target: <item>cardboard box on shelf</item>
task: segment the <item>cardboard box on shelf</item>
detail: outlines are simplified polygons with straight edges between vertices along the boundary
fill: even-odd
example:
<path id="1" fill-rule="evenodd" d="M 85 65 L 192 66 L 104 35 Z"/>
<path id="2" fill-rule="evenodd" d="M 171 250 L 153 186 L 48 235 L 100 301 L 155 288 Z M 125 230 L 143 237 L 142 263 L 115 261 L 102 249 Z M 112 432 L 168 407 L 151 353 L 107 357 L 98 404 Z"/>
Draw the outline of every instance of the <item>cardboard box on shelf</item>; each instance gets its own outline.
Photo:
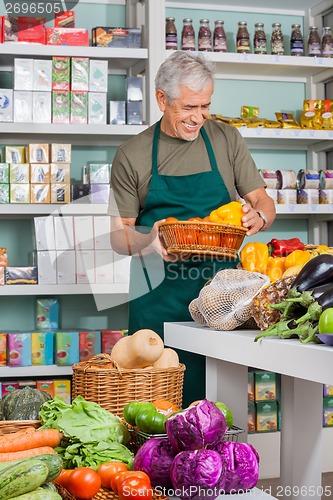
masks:
<path id="1" fill-rule="evenodd" d="M 254 374 L 255 390 L 255 401 L 261 401 L 274 400 L 279 399 L 279 378 L 277 374 L 272 372 L 268 372 L 259 370 L 255 370 Z"/>
<path id="2" fill-rule="evenodd" d="M 277 401 L 269 401 L 265 402 L 261 401 L 256 403 L 256 432 L 273 432 L 278 430 L 278 405 Z"/>

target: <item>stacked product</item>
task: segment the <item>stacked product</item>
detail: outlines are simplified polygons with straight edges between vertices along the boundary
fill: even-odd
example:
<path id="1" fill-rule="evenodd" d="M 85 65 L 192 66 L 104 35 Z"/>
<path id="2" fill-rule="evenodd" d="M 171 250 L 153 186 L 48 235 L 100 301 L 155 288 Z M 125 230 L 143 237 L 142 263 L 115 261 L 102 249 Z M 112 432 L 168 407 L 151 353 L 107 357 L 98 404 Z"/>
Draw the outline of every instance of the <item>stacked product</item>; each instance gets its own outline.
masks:
<path id="1" fill-rule="evenodd" d="M 110 101 L 110 124 L 116 124 L 121 125 L 125 124 L 134 125 L 139 125 L 143 123 L 143 110 L 142 106 L 143 96 L 143 78 L 139 76 L 138 77 L 132 76 L 126 78 L 126 101 Z"/>

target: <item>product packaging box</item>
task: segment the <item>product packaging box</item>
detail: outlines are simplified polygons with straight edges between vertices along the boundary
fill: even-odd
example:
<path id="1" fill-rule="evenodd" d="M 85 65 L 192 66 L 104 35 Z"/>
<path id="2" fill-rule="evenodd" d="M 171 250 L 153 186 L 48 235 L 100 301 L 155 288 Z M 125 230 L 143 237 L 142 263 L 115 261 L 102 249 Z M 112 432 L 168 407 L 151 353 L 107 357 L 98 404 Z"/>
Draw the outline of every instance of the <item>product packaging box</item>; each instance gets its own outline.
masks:
<path id="1" fill-rule="evenodd" d="M 90 184 L 110 184 L 110 164 L 108 163 L 94 163 L 90 162 L 89 165 L 89 178 Z"/>
<path id="2" fill-rule="evenodd" d="M 55 45 L 78 46 L 89 46 L 89 33 L 88 29 L 80 28 L 46 28 L 46 45 Z"/>
<path id="3" fill-rule="evenodd" d="M 7 163 L 26 163 L 25 150 L 25 146 L 5 146 L 3 152 L 2 160 Z"/>
<path id="4" fill-rule="evenodd" d="M 76 253 L 76 284 L 84 284 L 95 283 L 95 261 L 94 250 L 77 250 Z"/>
<path id="5" fill-rule="evenodd" d="M 53 344 L 53 332 L 31 332 L 32 354 L 32 366 L 47 365 L 53 365 L 53 351 L 54 353 Z"/>
<path id="6" fill-rule="evenodd" d="M 89 91 L 89 58 L 83 57 L 71 57 L 71 91 Z"/>
<path id="7" fill-rule="evenodd" d="M 143 123 L 142 120 L 142 102 L 140 101 L 127 101 L 126 106 L 126 123 L 130 125 L 140 125 Z"/>
<path id="8" fill-rule="evenodd" d="M 89 92 L 88 97 L 88 124 L 107 124 L 107 94 L 99 92 Z"/>
<path id="9" fill-rule="evenodd" d="M 33 91 L 33 59 L 29 58 L 14 58 L 14 90 L 25 91 Z"/>
<path id="10" fill-rule="evenodd" d="M 54 382 L 54 396 L 56 396 L 64 400 L 65 403 L 70 404 L 71 402 L 71 381 L 68 379 L 55 379 Z"/>
<path id="11" fill-rule="evenodd" d="M 9 164 L 7 163 L 0 163 L 0 183 L 3 184 L 9 183 Z"/>
<path id="12" fill-rule="evenodd" d="M 110 185 L 108 184 L 90 184 L 90 195 L 91 203 L 102 204 L 107 204 L 109 200 L 110 192 Z"/>
<path id="13" fill-rule="evenodd" d="M 278 430 L 278 405 L 277 401 L 271 401 L 263 402 L 256 402 L 256 432 L 273 432 Z"/>
<path id="14" fill-rule="evenodd" d="M 0 248 L 0 267 L 4 267 L 8 266 L 8 252 L 7 248 L 1 247 Z"/>
<path id="15" fill-rule="evenodd" d="M 59 326 L 59 306 L 57 298 L 36 298 L 36 328 L 39 330 L 57 330 Z"/>
<path id="16" fill-rule="evenodd" d="M 15 267 L 7 266 L 5 269 L 6 285 L 33 285 L 38 284 L 38 276 L 37 267 L 35 266 L 19 267 Z"/>
<path id="17" fill-rule="evenodd" d="M 106 93 L 108 89 L 108 60 L 91 59 L 89 69 L 89 91 L 92 92 Z"/>
<path id="18" fill-rule="evenodd" d="M 46 19 L 41 17 L 12 16 L 4 16 L 4 42 L 18 42 L 39 44 L 44 45 L 45 43 L 45 25 Z"/>
<path id="19" fill-rule="evenodd" d="M 8 341 L 8 358 L 10 366 L 31 366 L 32 362 L 31 355 L 31 333 L 8 333 L 7 337 Z"/>
<path id="20" fill-rule="evenodd" d="M 124 101 L 110 101 L 110 124 L 115 125 L 122 125 L 126 124 L 126 102 Z"/>
<path id="21" fill-rule="evenodd" d="M 102 350 L 101 352 L 105 353 L 110 354 L 116 342 L 124 336 L 125 330 L 102 330 L 101 332 Z"/>
<path id="22" fill-rule="evenodd" d="M 29 163 L 22 163 L 24 164 L 16 163 L 11 163 L 10 166 L 9 170 L 10 182 L 12 184 L 28 184 L 30 181 L 30 167 Z"/>
<path id="23" fill-rule="evenodd" d="M 49 148 L 50 154 L 50 162 L 53 163 L 61 163 L 70 164 L 71 162 L 71 144 L 58 144 L 52 143 Z"/>
<path id="24" fill-rule="evenodd" d="M 255 388 L 254 387 L 254 372 L 249 370 L 248 373 L 248 401 L 254 401 Z"/>
<path id="25" fill-rule="evenodd" d="M 0 89 L 0 122 L 13 122 L 13 90 L 11 89 Z"/>
<path id="26" fill-rule="evenodd" d="M 33 62 L 33 90 L 35 91 L 50 92 L 52 89 L 52 60 L 34 59 Z"/>
<path id="27" fill-rule="evenodd" d="M 257 370 L 254 372 L 255 390 L 255 400 L 258 401 L 275 400 L 279 398 L 279 378 L 277 374 L 272 372 L 268 372 Z"/>
<path id="28" fill-rule="evenodd" d="M 2 382 L 2 398 L 8 393 L 13 391 L 19 389 L 19 382 L 17 381 L 5 381 L 7 382 Z"/>
<path id="29" fill-rule="evenodd" d="M 22 122 L 27 123 L 32 122 L 33 112 L 33 95 L 32 91 L 18 91 L 14 90 L 14 109 L 13 122 Z"/>
<path id="30" fill-rule="evenodd" d="M 109 284 L 114 282 L 113 254 L 113 250 L 95 250 L 95 277 L 96 283 L 103 284 Z"/>
<path id="31" fill-rule="evenodd" d="M 333 398 L 331 397 L 324 397 L 323 400 L 323 426 L 326 427 L 332 427 L 333 425 Z"/>
<path id="32" fill-rule="evenodd" d="M 101 332 L 97 331 L 79 331 L 79 343 L 80 361 L 87 361 L 93 356 L 101 353 Z"/>
<path id="33" fill-rule="evenodd" d="M 58 250 L 74 250 L 74 227 L 73 216 L 64 216 L 62 217 L 54 217 L 55 238 L 56 248 Z"/>
<path id="34" fill-rule="evenodd" d="M 114 282 L 117 283 L 129 283 L 130 267 L 131 257 L 126 256 L 117 254 L 118 253 L 114 252 Z"/>
<path id="35" fill-rule="evenodd" d="M 28 380 L 22 379 L 24 380 L 19 380 L 19 389 L 35 389 L 37 388 L 37 384 L 36 381 L 32 380 Z"/>
<path id="36" fill-rule="evenodd" d="M 23 204 L 30 203 L 30 184 L 10 184 L 10 203 L 21 203 Z"/>
<path id="37" fill-rule="evenodd" d="M 110 238 L 111 230 L 111 217 L 107 215 L 103 215 L 99 216 L 93 216 L 94 236 L 94 246 L 95 250 L 112 250 Z"/>
<path id="38" fill-rule="evenodd" d="M 141 28 L 98 27 L 100 26 L 92 28 L 92 45 L 102 47 L 134 48 L 141 48 Z"/>
<path id="39" fill-rule="evenodd" d="M 93 216 L 76 216 L 73 218 L 74 222 L 74 242 L 76 250 L 90 250 L 94 248 L 94 239 L 93 220 Z"/>
<path id="40" fill-rule="evenodd" d="M 59 56 L 60 57 L 54 56 L 56 57 L 52 57 L 52 90 L 69 91 L 70 89 L 70 57 L 64 56 L 63 57 Z"/>
<path id="41" fill-rule="evenodd" d="M 333 385 L 323 384 L 323 396 L 333 396 Z"/>
<path id="42" fill-rule="evenodd" d="M 7 334 L 5 333 L 0 333 L 0 366 L 6 366 L 7 362 Z"/>
<path id="43" fill-rule="evenodd" d="M 143 78 L 140 76 L 129 76 L 126 78 L 127 96 L 127 101 L 143 101 Z"/>
<path id="44" fill-rule="evenodd" d="M 52 115 L 52 105 L 51 92 L 33 91 L 33 123 L 51 123 Z"/>
<path id="45" fill-rule="evenodd" d="M 33 184 L 49 184 L 50 182 L 50 164 L 44 163 L 46 164 L 35 164 L 35 163 L 30 165 L 30 183 Z"/>
<path id="46" fill-rule="evenodd" d="M 79 362 L 79 332 L 75 331 L 58 331 L 54 334 L 55 336 L 55 361 L 57 365 L 62 366 L 67 365 L 71 365 Z"/>
<path id="47" fill-rule="evenodd" d="M 54 27 L 67 28 L 74 28 L 75 26 L 75 14 L 74 10 L 70 10 L 66 11 L 61 11 L 60 13 L 56 13 L 55 16 L 54 23 Z"/>
<path id="48" fill-rule="evenodd" d="M 51 184 L 51 203 L 54 204 L 60 204 L 69 203 L 70 201 L 70 184 L 62 183 L 58 183 L 56 184 Z"/>
<path id="49" fill-rule="evenodd" d="M 0 286 L 4 286 L 5 284 L 5 267 L 0 267 Z"/>
<path id="50" fill-rule="evenodd" d="M 50 180 L 51 184 L 55 184 L 62 183 L 69 184 L 70 182 L 70 163 L 51 163 L 50 167 L 51 171 L 51 175 Z"/>
<path id="51" fill-rule="evenodd" d="M 84 198 L 86 198 L 85 200 L 81 200 L 85 203 L 90 203 L 90 184 L 75 183 L 70 185 L 71 193 L 71 199 L 72 201 Z"/>
<path id="52" fill-rule="evenodd" d="M 5 204 L 10 203 L 10 193 L 9 184 L 0 184 L 0 202 L 1 204 Z"/>
<path id="53" fill-rule="evenodd" d="M 56 257 L 56 250 L 51 250 L 49 251 L 38 251 L 37 254 L 38 279 L 38 283 L 41 285 L 52 284 L 57 284 Z"/>
<path id="54" fill-rule="evenodd" d="M 256 414 L 255 403 L 253 402 L 249 402 L 248 405 L 248 434 L 252 434 L 256 432 Z"/>
<path id="55" fill-rule="evenodd" d="M 71 110 L 70 119 L 70 123 L 75 124 L 88 124 L 88 92 L 84 91 L 71 91 L 71 102 L 70 106 Z"/>
<path id="56" fill-rule="evenodd" d="M 56 90 L 52 92 L 52 123 L 60 123 L 62 124 L 70 122 L 70 92 L 68 91 Z"/>
<path id="57" fill-rule="evenodd" d="M 52 380 L 37 380 L 37 389 L 42 390 L 46 392 L 51 395 L 52 398 L 54 398 L 54 381 Z"/>
<path id="58" fill-rule="evenodd" d="M 35 244 L 37 250 L 47 251 L 48 250 L 53 250 L 56 248 L 55 243 L 54 219 L 52 215 L 45 217 L 35 217 L 34 220 Z"/>
<path id="59" fill-rule="evenodd" d="M 39 203 L 46 204 L 50 203 L 50 184 L 31 184 L 31 188 L 30 192 L 31 198 L 31 203 Z"/>
<path id="60" fill-rule="evenodd" d="M 76 284 L 75 265 L 75 250 L 61 250 L 57 252 L 57 261 L 56 265 L 57 269 L 57 284 Z"/>

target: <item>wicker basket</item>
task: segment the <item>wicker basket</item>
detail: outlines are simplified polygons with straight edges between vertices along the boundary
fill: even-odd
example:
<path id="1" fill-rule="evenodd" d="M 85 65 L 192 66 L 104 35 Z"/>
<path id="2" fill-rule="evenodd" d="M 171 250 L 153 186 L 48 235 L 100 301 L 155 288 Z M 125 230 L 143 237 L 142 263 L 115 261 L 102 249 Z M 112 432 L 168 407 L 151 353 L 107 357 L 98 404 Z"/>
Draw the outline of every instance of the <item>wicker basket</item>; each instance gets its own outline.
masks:
<path id="1" fill-rule="evenodd" d="M 25 429 L 29 427 L 33 427 L 36 429 L 40 427 L 42 423 L 38 420 L 9 420 L 7 421 L 0 421 L 0 435 L 8 434 L 10 433 L 14 433 Z"/>
<path id="2" fill-rule="evenodd" d="M 119 500 L 119 496 L 114 493 L 113 491 L 103 487 L 101 487 L 99 491 L 91 500 Z M 61 486 L 56 483 L 54 483 L 57 488 L 59 494 L 63 500 L 76 500 L 74 496 L 68 492 L 65 488 Z M 156 491 L 153 494 L 152 500 L 167 500 L 169 498 Z M 138 500 L 141 498 L 138 496 Z"/>
<path id="3" fill-rule="evenodd" d="M 178 222 L 164 222 L 160 223 L 159 228 L 160 233 L 164 240 L 168 253 L 177 253 L 184 252 L 192 254 L 213 255 L 235 259 L 244 239 L 247 229 L 243 227 L 226 224 L 222 224 L 211 222 L 180 221 Z"/>
<path id="4" fill-rule="evenodd" d="M 173 403 L 178 407 L 182 407 L 183 384 L 185 365 L 181 364 L 177 367 L 165 369 L 121 369 L 111 361 L 110 355 L 103 353 L 93 357 L 88 361 L 73 365 L 72 392 L 73 399 L 79 395 L 90 401 L 95 402 L 115 415 L 122 416 L 124 406 L 131 401 L 147 401 L 151 402 L 157 399 L 165 399 Z"/>

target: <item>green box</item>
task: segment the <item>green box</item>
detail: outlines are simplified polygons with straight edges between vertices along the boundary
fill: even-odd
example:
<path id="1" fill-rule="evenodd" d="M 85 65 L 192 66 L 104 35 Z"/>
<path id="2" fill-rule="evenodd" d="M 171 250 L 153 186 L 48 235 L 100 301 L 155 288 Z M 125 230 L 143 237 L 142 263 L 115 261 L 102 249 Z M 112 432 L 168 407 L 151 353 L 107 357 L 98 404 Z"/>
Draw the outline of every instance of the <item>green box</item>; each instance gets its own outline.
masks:
<path id="1" fill-rule="evenodd" d="M 256 433 L 263 432 L 274 432 L 278 430 L 278 406 L 277 401 L 269 401 L 265 402 L 256 402 Z"/>
<path id="2" fill-rule="evenodd" d="M 9 164 L 7 163 L 0 163 L 0 184 L 4 184 L 9 183 Z"/>
<path id="3" fill-rule="evenodd" d="M 280 378 L 276 373 L 258 370 L 254 371 L 255 395 L 255 401 L 274 401 L 279 399 L 279 382 Z"/>
<path id="4" fill-rule="evenodd" d="M 323 426 L 326 427 L 333 427 L 333 397 L 324 397 L 323 400 Z"/>
<path id="5" fill-rule="evenodd" d="M 87 124 L 88 120 L 88 92 L 84 91 L 71 91 L 71 106 L 70 123 L 75 124 Z"/>
<path id="6" fill-rule="evenodd" d="M 248 401 L 254 401 L 254 396 L 255 392 L 254 385 L 254 372 L 249 370 L 248 373 Z"/>
<path id="7" fill-rule="evenodd" d="M 0 204 L 5 204 L 10 203 L 10 195 L 9 184 L 0 184 Z"/>
<path id="8" fill-rule="evenodd" d="M 248 434 L 252 434 L 255 433 L 256 429 L 256 412 L 255 403 L 253 402 L 249 402 L 248 405 Z"/>

